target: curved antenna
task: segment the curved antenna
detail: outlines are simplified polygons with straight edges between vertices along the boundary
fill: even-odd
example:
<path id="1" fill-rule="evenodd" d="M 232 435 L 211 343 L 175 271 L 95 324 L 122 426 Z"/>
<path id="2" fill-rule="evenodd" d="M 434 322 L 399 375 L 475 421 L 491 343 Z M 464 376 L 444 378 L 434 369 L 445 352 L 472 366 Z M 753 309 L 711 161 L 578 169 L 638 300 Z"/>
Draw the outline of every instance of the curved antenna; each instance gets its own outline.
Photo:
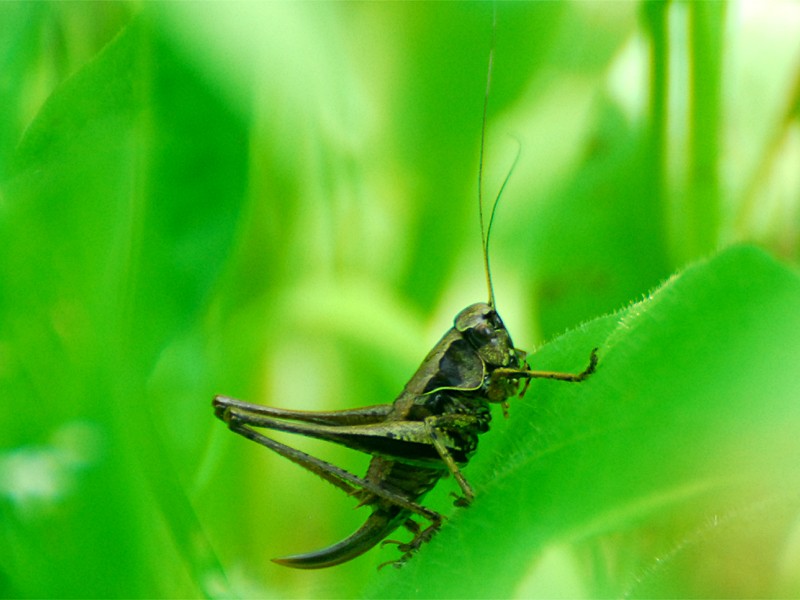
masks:
<path id="1" fill-rule="evenodd" d="M 497 208 L 501 197 L 519 160 L 521 152 L 521 142 L 516 137 L 512 138 L 517 142 L 517 150 L 512 164 L 507 173 L 494 201 L 490 215 L 484 243 L 484 260 L 488 274 L 489 256 L 489 240 Z M 490 297 L 490 305 L 494 308 L 494 294 L 490 276 L 487 279 L 489 283 Z"/>
<path id="2" fill-rule="evenodd" d="M 485 272 L 488 291 L 488 303 L 491 307 L 495 307 L 495 302 L 488 255 L 488 236 L 499 196 L 495 201 L 490 217 L 489 228 L 485 227 L 485 221 L 483 213 L 483 169 L 488 103 L 490 91 L 494 57 L 496 25 L 496 3 L 493 10 L 492 32 L 485 93 L 483 109 L 479 159 L 478 188 L 479 218 L 481 230 L 481 238 Z"/>
<path id="3" fill-rule="evenodd" d="M 497 208 L 502 195 L 518 162 L 521 152 L 521 144 L 518 139 L 514 138 L 517 142 L 517 151 L 513 162 L 495 198 L 489 218 L 488 227 L 485 223 L 483 211 L 483 168 L 488 107 L 494 58 L 496 25 L 496 4 L 493 8 L 492 36 L 489 57 L 486 87 L 483 108 L 479 161 L 478 182 L 478 198 L 483 258 L 488 292 L 488 305 L 495 308 L 495 299 L 489 259 L 489 239 Z"/>

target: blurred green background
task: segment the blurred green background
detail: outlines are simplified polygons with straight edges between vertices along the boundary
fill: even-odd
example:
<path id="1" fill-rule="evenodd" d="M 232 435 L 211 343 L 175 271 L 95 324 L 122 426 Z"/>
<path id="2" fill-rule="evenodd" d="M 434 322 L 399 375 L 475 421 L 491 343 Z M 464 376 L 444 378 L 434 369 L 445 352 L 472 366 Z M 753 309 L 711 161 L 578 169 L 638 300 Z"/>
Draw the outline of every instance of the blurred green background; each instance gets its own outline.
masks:
<path id="1" fill-rule="evenodd" d="M 443 532 L 402 571 L 374 569 L 397 554 L 390 545 L 336 569 L 305 573 L 273 565 L 268 558 L 320 548 L 350 534 L 367 514 L 336 489 L 226 430 L 210 411 L 213 393 L 294 409 L 345 408 L 391 401 L 460 308 L 485 298 L 477 214 L 478 148 L 494 7 L 493 3 L 274 3 L 0 2 L 0 595 L 7 597 L 274 597 L 793 596 L 800 594 L 799 391 L 795 375 L 800 327 L 800 4 L 793 2 L 651 2 L 496 3 L 496 42 L 484 169 L 486 197 L 491 199 L 522 149 L 494 222 L 491 251 L 498 306 L 518 345 L 532 351 L 549 340 L 532 362 L 560 370 L 581 369 L 592 346 L 601 346 L 597 376 L 580 387 L 537 385 L 496 423 L 465 473 L 480 495 L 473 509 L 452 512 L 447 480 L 430 497 L 431 506 L 453 515 Z M 361 474 L 368 459 L 314 441 L 290 442 Z M 737 247 L 685 271 L 685 267 L 743 241 L 763 248 Z M 675 273 L 682 273 L 654 295 L 648 294 Z"/>

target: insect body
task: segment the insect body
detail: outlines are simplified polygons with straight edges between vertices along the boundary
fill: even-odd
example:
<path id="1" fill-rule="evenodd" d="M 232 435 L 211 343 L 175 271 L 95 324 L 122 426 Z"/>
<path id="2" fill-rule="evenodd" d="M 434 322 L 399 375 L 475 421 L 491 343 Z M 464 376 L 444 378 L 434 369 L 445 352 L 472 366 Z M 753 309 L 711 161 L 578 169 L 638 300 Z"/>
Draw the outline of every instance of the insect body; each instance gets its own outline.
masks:
<path id="1" fill-rule="evenodd" d="M 466 507 L 475 495 L 461 471 L 477 448 L 478 436 L 489 430 L 492 403 L 501 404 L 505 411 L 507 399 L 518 394 L 521 382 L 539 377 L 574 382 L 585 380 L 594 370 L 597 362 L 596 349 L 592 351 L 588 367 L 579 374 L 529 370 L 525 352 L 515 348 L 507 330 L 496 311 L 488 261 L 488 237 L 494 213 L 493 209 L 488 228 L 484 228 L 481 195 L 479 190 L 479 205 L 485 270 L 489 292 L 489 302 L 472 304 L 458 313 L 452 327 L 432 349 L 394 402 L 349 410 L 326 412 L 296 411 L 251 404 L 220 395 L 212 400 L 216 416 L 226 422 L 231 430 L 275 451 L 333 484 L 373 510 L 362 527 L 346 539 L 319 551 L 272 560 L 282 565 L 306 569 L 322 568 L 341 564 L 369 550 L 402 525 L 414 535 L 409 543 L 396 542 L 403 555 L 394 564 L 400 566 L 440 528 L 443 517 L 419 502 L 448 473 L 453 476 L 462 491 L 455 504 Z M 364 478 L 265 436 L 257 428 L 289 432 L 330 441 L 373 456 Z M 486 116 L 485 101 L 481 148 L 482 163 Z M 428 523 L 423 528 L 413 517 L 423 517 Z"/>
<path id="2" fill-rule="evenodd" d="M 256 405 L 221 396 L 214 398 L 215 413 L 234 431 L 267 447 L 315 473 L 372 508 L 372 513 L 362 527 L 345 540 L 317 552 L 277 559 L 277 563 L 298 568 L 320 568 L 336 565 L 356 557 L 373 547 L 402 524 L 415 534 L 410 543 L 398 545 L 403 554 L 397 564 L 401 564 L 440 527 L 443 516 L 419 504 L 419 500 L 448 472 L 454 476 L 463 494 L 455 503 L 462 506 L 468 505 L 474 497 L 473 490 L 460 471 L 477 448 L 478 435 L 487 431 L 491 420 L 490 403 L 503 403 L 518 391 L 520 379 L 547 378 L 577 382 L 593 373 L 597 356 L 593 350 L 588 367 L 580 375 L 528 370 L 524 352 L 514 347 L 509 334 L 494 308 L 488 303 L 476 303 L 462 310 L 455 318 L 454 325 L 433 348 L 394 403 L 332 412 L 293 411 Z M 361 478 L 329 463 L 278 442 L 257 432 L 254 428 L 264 428 L 301 434 L 334 442 L 373 455 L 366 477 Z M 422 530 L 411 515 L 423 516 L 431 523 Z"/>

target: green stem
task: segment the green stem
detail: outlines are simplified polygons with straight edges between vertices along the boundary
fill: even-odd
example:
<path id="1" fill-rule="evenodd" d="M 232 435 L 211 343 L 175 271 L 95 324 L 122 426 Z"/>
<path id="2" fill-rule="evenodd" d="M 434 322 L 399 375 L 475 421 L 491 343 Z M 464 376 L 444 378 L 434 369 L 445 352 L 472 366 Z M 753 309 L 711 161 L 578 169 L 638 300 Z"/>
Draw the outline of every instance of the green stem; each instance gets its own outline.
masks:
<path id="1" fill-rule="evenodd" d="M 642 18 L 650 38 L 650 56 L 649 126 L 646 150 L 650 159 L 644 162 L 650 167 L 649 179 L 652 183 L 653 202 L 661 207 L 662 239 L 669 240 L 670 222 L 668 206 L 665 201 L 667 197 L 665 190 L 667 111 L 669 72 L 669 41 L 667 24 L 668 2 L 660 0 L 642 3 Z"/>
<path id="2" fill-rule="evenodd" d="M 688 4 L 689 16 L 690 62 L 690 108 L 688 172 L 688 192 L 685 217 L 684 258 L 688 259 L 710 253 L 718 245 L 720 226 L 720 197 L 718 164 L 720 151 L 721 125 L 721 101 L 723 22 L 726 5 L 722 2 L 692 2 Z"/>

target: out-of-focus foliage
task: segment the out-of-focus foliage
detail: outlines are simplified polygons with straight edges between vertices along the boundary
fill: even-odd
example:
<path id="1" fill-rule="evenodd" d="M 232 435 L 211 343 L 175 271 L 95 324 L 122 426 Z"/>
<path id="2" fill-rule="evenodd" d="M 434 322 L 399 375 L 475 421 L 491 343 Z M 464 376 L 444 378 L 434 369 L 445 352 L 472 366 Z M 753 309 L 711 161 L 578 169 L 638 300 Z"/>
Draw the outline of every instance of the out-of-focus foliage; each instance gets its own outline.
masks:
<path id="1" fill-rule="evenodd" d="M 578 326 L 533 357 L 535 365 L 579 369 L 591 346 L 600 345 L 599 373 L 582 386 L 538 384 L 489 433 L 465 474 L 480 493 L 474 508 L 453 512 L 446 480 L 428 501 L 452 517 L 444 531 L 402 571 L 375 573 L 375 566 L 397 555 L 391 545 L 333 570 L 297 573 L 268 562 L 272 556 L 315 549 L 349 534 L 366 515 L 337 490 L 225 430 L 209 408 L 214 392 L 289 408 L 344 408 L 391 401 L 460 307 L 485 297 L 477 216 L 478 148 L 494 7 L 489 3 L 52 3 L 0 2 L 0 476 L 0 596 L 80 597 L 291 596 L 704 595 L 798 595 L 798 500 L 795 383 L 800 206 L 800 6 L 792 2 L 498 3 L 483 181 L 487 205 L 521 152 L 493 224 L 491 250 L 498 306 L 517 343 L 528 350 Z M 295 439 L 291 442 L 360 473 L 367 460 L 324 444 Z M 767 251 L 723 249 L 737 242 L 755 242 Z M 647 295 L 675 272 L 677 279 Z"/>

